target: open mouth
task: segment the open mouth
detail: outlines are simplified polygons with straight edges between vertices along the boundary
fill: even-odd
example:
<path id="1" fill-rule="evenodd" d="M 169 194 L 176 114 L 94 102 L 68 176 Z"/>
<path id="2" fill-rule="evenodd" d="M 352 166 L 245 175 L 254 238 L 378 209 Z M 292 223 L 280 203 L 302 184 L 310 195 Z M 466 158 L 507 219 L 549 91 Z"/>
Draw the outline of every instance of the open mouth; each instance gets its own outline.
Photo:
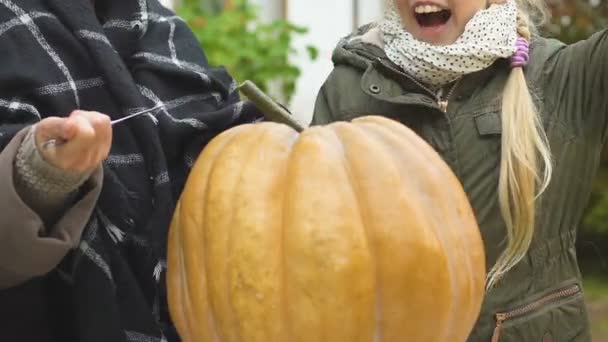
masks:
<path id="1" fill-rule="evenodd" d="M 421 27 L 433 27 L 440 26 L 444 24 L 450 19 L 451 15 L 451 10 L 442 8 L 435 5 L 417 5 L 414 9 L 416 19 L 418 23 Z"/>

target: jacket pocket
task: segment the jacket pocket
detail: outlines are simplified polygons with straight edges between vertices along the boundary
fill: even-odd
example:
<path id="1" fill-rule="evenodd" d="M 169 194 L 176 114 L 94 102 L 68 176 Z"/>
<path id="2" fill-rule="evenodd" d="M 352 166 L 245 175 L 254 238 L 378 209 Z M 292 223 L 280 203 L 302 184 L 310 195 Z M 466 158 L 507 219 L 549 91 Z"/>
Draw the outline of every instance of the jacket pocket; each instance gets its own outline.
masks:
<path id="1" fill-rule="evenodd" d="M 556 342 L 567 341 L 586 342 L 591 341 L 588 325 L 582 288 L 577 284 L 572 284 L 550 291 L 515 308 L 495 313 L 495 326 L 491 341 L 498 342 L 528 341 L 533 342 Z"/>
<path id="2" fill-rule="evenodd" d="M 494 110 L 489 109 L 473 116 L 474 129 L 478 132 L 475 138 L 473 134 L 472 135 L 473 142 L 479 143 L 480 147 L 477 151 L 481 158 L 491 160 L 495 163 L 500 160 L 502 139 L 502 128 L 501 115 L 498 109 Z"/>

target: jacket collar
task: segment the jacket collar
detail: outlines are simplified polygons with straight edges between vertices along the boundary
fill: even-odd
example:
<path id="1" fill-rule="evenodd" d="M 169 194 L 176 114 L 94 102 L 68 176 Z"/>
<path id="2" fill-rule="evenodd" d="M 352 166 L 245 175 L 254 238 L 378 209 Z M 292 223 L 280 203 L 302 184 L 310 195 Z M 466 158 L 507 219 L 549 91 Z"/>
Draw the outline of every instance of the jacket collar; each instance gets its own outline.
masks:
<path id="1" fill-rule="evenodd" d="M 415 93 L 431 98 L 432 102 L 436 101 L 435 94 L 429 94 L 429 89 L 409 75 L 387 57 L 383 49 L 383 42 L 380 30 L 375 24 L 369 24 L 360 28 L 352 34 L 340 40 L 331 58 L 335 65 L 343 64 L 364 70 L 363 83 L 366 77 L 372 74 L 372 68 L 387 78 L 399 84 L 403 91 Z M 488 68 L 466 75 L 458 82 L 450 99 L 464 100 L 469 98 L 477 91 L 484 88 L 494 77 L 506 75 L 510 70 L 508 63 L 505 59 L 500 59 Z M 370 84 L 361 84 L 364 89 L 369 88 Z M 438 106 L 424 102 L 432 107 Z M 371 91 L 372 96 L 378 96 Z"/>

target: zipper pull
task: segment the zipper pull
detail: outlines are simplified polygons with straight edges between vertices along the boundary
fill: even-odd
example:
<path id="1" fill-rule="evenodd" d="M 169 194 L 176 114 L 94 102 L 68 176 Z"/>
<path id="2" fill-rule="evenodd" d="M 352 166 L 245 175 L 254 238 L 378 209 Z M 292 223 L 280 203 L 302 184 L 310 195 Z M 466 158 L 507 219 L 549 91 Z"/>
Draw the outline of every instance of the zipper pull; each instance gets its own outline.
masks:
<path id="1" fill-rule="evenodd" d="M 447 113 L 448 102 L 448 98 L 447 96 L 444 100 L 443 98 L 444 90 L 443 88 L 440 88 L 437 93 L 436 96 L 436 100 L 439 107 L 444 113 Z"/>
<path id="2" fill-rule="evenodd" d="M 496 324 L 492 337 L 491 342 L 499 342 L 500 332 L 501 334 L 502 323 L 507 319 L 506 314 L 501 313 L 497 313 L 495 317 L 496 317 Z"/>
<path id="3" fill-rule="evenodd" d="M 448 100 L 447 99 L 445 100 L 438 100 L 438 104 L 441 110 L 445 113 L 447 113 L 448 104 Z"/>

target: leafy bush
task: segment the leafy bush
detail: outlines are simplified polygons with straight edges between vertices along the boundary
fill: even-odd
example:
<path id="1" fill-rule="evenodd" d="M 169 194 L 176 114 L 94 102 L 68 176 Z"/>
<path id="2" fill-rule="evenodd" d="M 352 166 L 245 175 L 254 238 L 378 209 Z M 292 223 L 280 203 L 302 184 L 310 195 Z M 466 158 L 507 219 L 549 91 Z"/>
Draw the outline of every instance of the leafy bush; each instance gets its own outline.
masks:
<path id="1" fill-rule="evenodd" d="M 207 10 L 201 4 L 199 0 L 186 0 L 177 10 L 178 14 L 185 20 L 193 31 L 207 55 L 211 65 L 224 66 L 239 83 L 248 79 L 254 81 L 264 92 L 269 92 L 273 85 L 279 85 L 281 100 L 288 102 L 295 92 L 296 82 L 301 72 L 297 66 L 291 63 L 290 58 L 298 53 L 292 46 L 292 39 L 294 35 L 307 33 L 307 29 L 292 24 L 284 20 L 276 20 L 270 23 L 261 23 L 258 14 L 258 9 L 246 0 L 236 0 L 231 6 L 226 6 L 219 12 Z M 309 45 L 306 50 L 309 57 L 313 60 L 317 58 L 317 49 Z"/>
<path id="2" fill-rule="evenodd" d="M 608 27 L 608 1 L 604 0 L 550 0 L 548 1 L 552 16 L 550 23 L 547 28 L 547 34 L 554 36 L 567 43 L 573 43 L 587 37 L 601 29 Z"/>

